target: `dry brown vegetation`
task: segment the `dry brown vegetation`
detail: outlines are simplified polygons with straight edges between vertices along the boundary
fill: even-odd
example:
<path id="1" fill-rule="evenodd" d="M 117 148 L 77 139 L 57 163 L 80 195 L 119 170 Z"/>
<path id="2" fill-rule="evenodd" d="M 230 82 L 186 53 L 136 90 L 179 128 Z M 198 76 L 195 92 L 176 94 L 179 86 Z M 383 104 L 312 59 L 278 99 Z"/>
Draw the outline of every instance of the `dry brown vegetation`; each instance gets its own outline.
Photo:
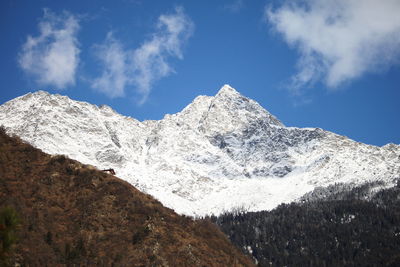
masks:
<path id="1" fill-rule="evenodd" d="M 2 128 L 0 134 L 0 207 L 13 207 L 20 216 L 21 224 L 17 233 L 18 238 L 11 261 L 24 266 L 253 266 L 251 260 L 240 253 L 212 223 L 202 220 L 195 221 L 187 217 L 178 215 L 150 196 L 142 193 L 123 180 L 62 156 L 50 156 L 14 137 L 8 137 Z"/>

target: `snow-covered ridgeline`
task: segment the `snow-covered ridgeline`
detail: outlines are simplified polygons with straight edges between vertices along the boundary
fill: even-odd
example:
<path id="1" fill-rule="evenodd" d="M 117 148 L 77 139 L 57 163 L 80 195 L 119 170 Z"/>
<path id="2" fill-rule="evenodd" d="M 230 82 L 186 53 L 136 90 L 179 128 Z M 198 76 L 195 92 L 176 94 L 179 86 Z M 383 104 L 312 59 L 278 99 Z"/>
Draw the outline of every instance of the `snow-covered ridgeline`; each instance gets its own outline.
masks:
<path id="1" fill-rule="evenodd" d="M 254 101 L 243 96 L 226 84 L 215 96 L 199 96 L 181 112 L 166 116 L 160 121 L 140 121 L 120 115 L 107 106 L 98 107 L 89 103 L 74 101 L 65 96 L 55 95 L 40 91 L 19 97 L 0 106 L 0 125 L 4 125 L 8 132 L 15 134 L 46 152 L 53 154 L 64 154 L 81 162 L 103 168 L 115 168 L 118 176 L 157 198 L 165 205 L 185 214 L 194 215 L 216 214 L 236 208 L 245 208 L 253 211 L 271 209 L 282 203 L 295 200 L 318 186 L 326 186 L 337 182 L 359 184 L 369 181 L 383 180 L 387 185 L 400 176 L 400 146 L 391 144 L 381 147 L 366 145 L 318 128 L 304 128 L 286 127 L 276 118 Z"/>

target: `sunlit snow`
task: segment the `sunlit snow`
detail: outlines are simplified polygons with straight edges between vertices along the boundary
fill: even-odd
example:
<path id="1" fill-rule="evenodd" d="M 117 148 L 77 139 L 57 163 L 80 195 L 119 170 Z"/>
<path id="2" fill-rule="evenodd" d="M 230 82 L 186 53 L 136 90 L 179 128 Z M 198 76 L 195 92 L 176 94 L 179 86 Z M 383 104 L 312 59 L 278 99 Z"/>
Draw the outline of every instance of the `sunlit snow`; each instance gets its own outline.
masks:
<path id="1" fill-rule="evenodd" d="M 400 177 L 400 146 L 391 144 L 381 147 L 366 145 L 318 128 L 306 128 L 286 127 L 276 118 L 254 101 L 243 96 L 226 84 L 214 97 L 200 95 L 180 113 L 169 115 L 158 121 L 141 121 L 120 115 L 107 106 L 98 107 L 89 103 L 74 101 L 64 96 L 52 95 L 42 91 L 28 94 L 10 101 L 0 106 L 0 122 L 7 130 L 46 152 L 53 154 L 64 154 L 72 158 L 99 168 L 114 168 L 118 176 L 159 199 L 162 203 L 179 213 L 196 216 L 234 210 L 246 210 L 255 211 L 272 209 L 278 205 L 296 200 L 314 188 L 341 182 L 357 184 L 380 180 L 387 184 L 392 184 L 394 179 Z"/>

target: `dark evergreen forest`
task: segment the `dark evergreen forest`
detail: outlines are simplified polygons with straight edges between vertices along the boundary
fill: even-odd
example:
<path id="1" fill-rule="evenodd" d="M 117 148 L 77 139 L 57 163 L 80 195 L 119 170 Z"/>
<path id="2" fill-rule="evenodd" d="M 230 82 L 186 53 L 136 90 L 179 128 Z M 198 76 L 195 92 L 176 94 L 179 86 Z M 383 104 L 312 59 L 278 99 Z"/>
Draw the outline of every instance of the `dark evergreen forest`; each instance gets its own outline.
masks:
<path id="1" fill-rule="evenodd" d="M 322 199 L 317 197 L 323 190 L 318 190 L 305 198 L 299 203 L 284 204 L 271 211 L 253 212 L 229 214 L 211 218 L 229 238 L 234 243 L 246 253 L 251 255 L 260 266 L 400 266 L 400 183 L 395 187 L 381 190 L 371 195 L 371 189 L 377 184 L 366 184 L 350 190 L 331 190 L 342 186 L 337 185 L 328 190 L 331 194 Z"/>

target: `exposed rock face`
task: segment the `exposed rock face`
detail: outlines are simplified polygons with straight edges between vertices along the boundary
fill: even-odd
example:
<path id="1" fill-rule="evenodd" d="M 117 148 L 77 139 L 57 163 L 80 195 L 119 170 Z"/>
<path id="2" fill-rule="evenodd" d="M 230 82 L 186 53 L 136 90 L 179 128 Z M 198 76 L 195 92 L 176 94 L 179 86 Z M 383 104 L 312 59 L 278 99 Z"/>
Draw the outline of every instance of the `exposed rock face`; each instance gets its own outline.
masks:
<path id="1" fill-rule="evenodd" d="M 163 204 L 180 213 L 192 215 L 218 214 L 226 210 L 244 208 L 253 211 L 272 209 L 281 203 L 294 201 L 317 187 L 323 187 L 336 183 L 350 183 L 355 185 L 367 182 L 381 181 L 389 187 L 400 174 L 400 146 L 392 144 L 381 147 L 366 145 L 318 128 L 307 128 L 285 127 L 280 121 L 254 101 L 243 96 L 226 84 L 215 96 L 199 96 L 181 112 L 166 116 L 160 121 L 140 121 L 120 115 L 107 106 L 98 107 L 89 103 L 74 101 L 65 96 L 53 95 L 40 91 L 17 98 L 0 106 L 0 123 L 9 131 L 50 154 L 63 154 L 87 164 L 91 164 L 100 168 L 110 167 L 115 169 L 120 177 L 160 200 Z"/>

